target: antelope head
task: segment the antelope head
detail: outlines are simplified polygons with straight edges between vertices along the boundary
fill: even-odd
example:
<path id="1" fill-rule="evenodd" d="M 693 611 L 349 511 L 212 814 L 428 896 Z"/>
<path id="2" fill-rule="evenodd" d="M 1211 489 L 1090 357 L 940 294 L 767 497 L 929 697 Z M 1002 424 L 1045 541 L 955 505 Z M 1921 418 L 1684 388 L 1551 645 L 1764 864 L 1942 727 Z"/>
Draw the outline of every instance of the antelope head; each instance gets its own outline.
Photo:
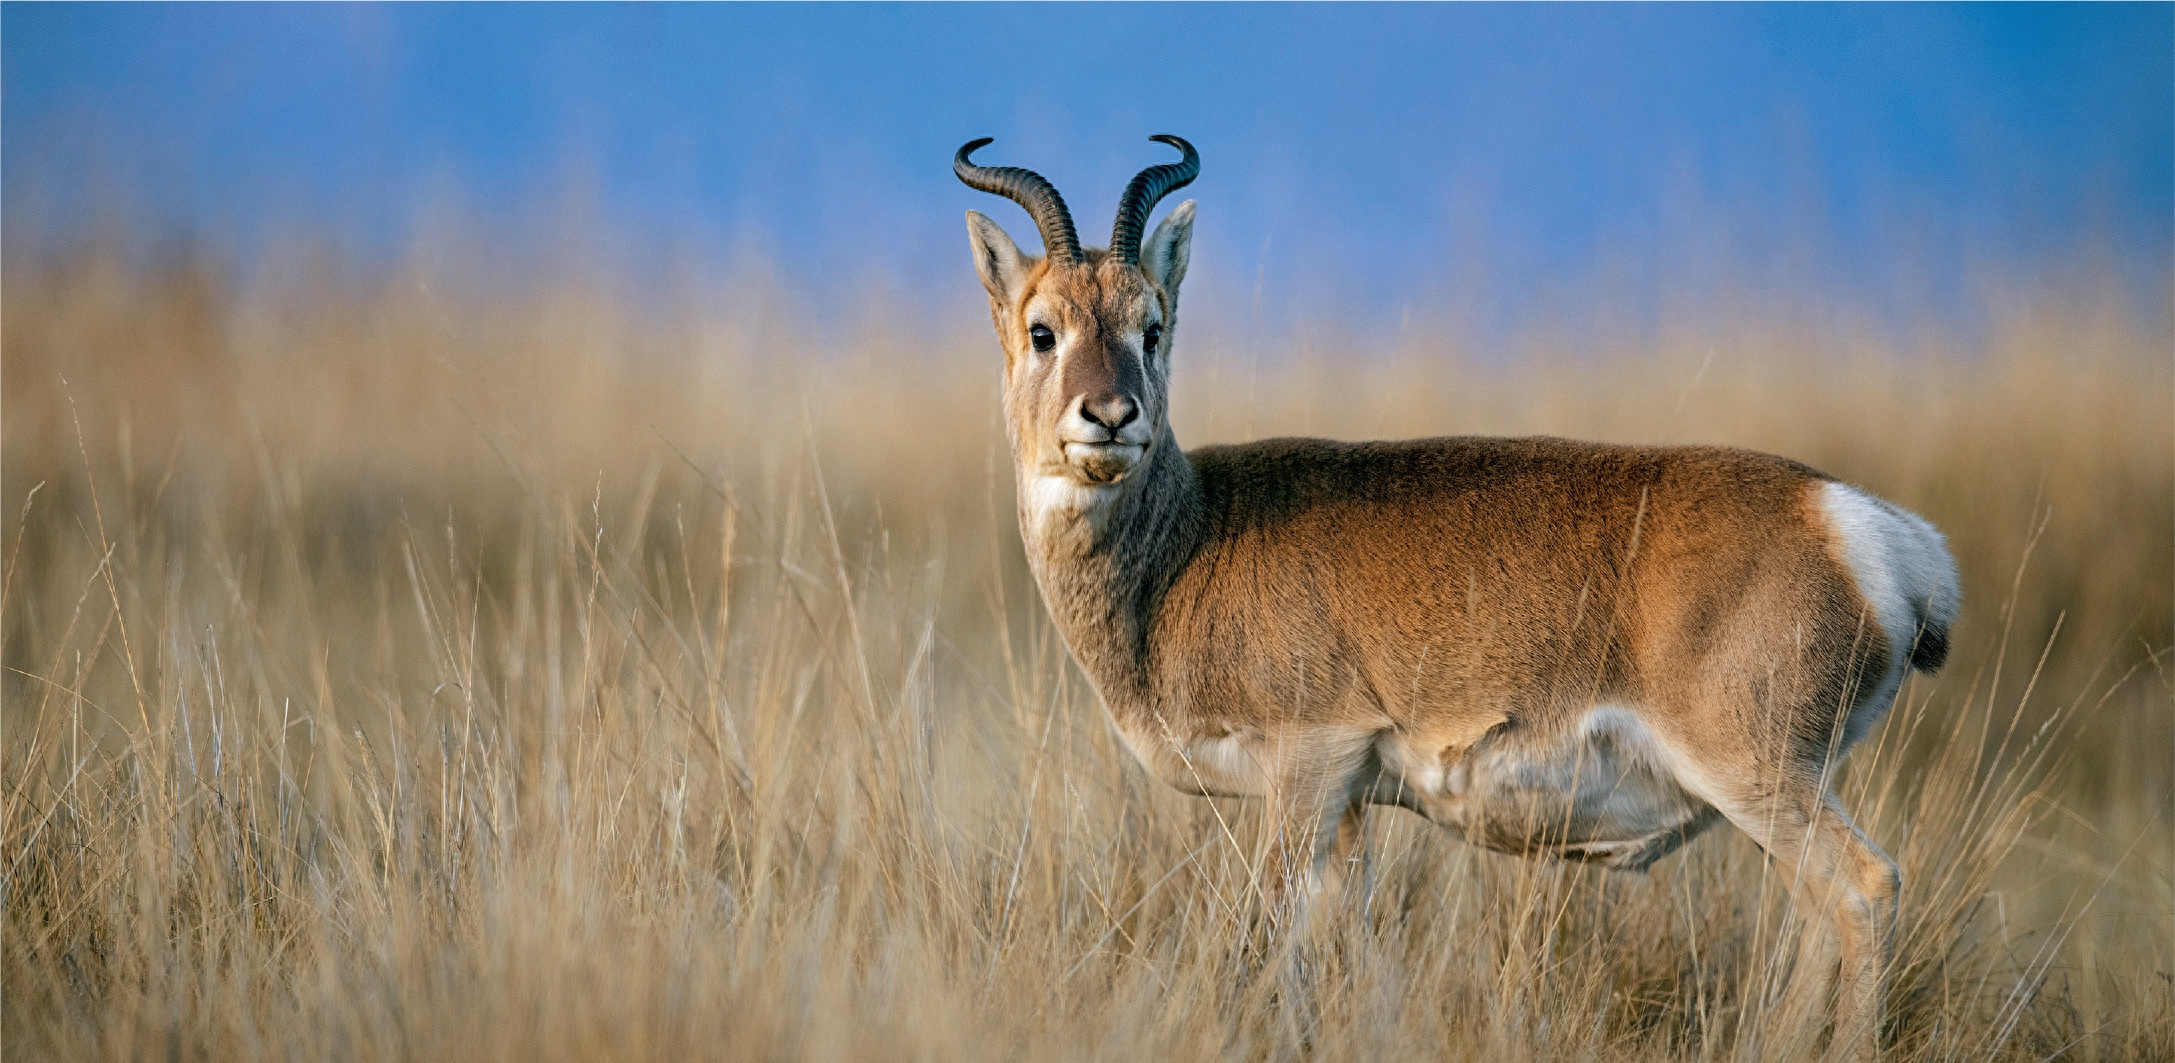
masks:
<path id="1" fill-rule="evenodd" d="M 1178 289 L 1187 267 L 1194 202 L 1182 203 L 1143 241 L 1147 216 L 1159 200 L 1196 177 L 1200 160 L 1191 145 L 1174 135 L 1152 137 L 1183 152 L 1181 161 L 1145 169 L 1130 182 L 1121 198 L 1109 249 L 1082 248 L 1063 200 L 1047 179 L 1019 167 L 978 167 L 968 157 L 991 139 L 969 142 L 955 155 L 954 172 L 971 187 L 1014 199 L 1033 216 L 1046 253 L 1040 259 L 1025 254 L 993 220 L 972 210 L 966 216 L 976 266 L 989 297 L 993 322 L 1005 352 L 1004 406 L 1030 532 L 1052 513 L 1091 514 L 1104 508 L 1157 448 L 1171 448 L 1167 417 L 1169 359 L 1175 331 Z"/>

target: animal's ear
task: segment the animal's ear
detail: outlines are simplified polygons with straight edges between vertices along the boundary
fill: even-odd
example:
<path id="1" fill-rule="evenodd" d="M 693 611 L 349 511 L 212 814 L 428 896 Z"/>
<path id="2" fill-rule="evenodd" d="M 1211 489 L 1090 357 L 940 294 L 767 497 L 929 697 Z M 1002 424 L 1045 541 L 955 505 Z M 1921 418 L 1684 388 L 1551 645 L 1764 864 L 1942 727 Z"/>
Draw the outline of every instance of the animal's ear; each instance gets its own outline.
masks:
<path id="1" fill-rule="evenodd" d="M 1165 218 L 1145 242 L 1142 249 L 1141 264 L 1143 271 L 1156 280 L 1174 302 L 1189 263 L 1191 235 L 1195 211 L 1195 201 L 1189 200 L 1182 203 Z"/>
<path id="2" fill-rule="evenodd" d="M 1014 306 L 1025 284 L 1032 260 L 1022 255 L 1014 242 L 997 223 L 978 212 L 969 210 L 966 216 L 975 265 L 993 304 L 1008 308 Z"/>

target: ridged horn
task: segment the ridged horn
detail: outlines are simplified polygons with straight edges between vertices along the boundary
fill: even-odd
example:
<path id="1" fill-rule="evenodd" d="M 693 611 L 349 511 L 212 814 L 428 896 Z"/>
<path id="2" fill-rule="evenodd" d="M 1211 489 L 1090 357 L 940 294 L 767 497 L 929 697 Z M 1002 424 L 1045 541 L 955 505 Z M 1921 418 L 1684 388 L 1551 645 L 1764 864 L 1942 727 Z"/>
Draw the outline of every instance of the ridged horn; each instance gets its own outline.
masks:
<path id="1" fill-rule="evenodd" d="M 971 153 L 994 141 L 986 137 L 967 142 L 955 155 L 954 172 L 964 183 L 976 189 L 1012 199 L 1028 211 L 1035 221 L 1047 254 L 1052 260 L 1071 263 L 1081 261 L 1080 245 L 1069 211 L 1054 186 L 1039 174 L 1021 167 L 980 167 L 968 161 Z"/>
<path id="2" fill-rule="evenodd" d="M 1192 182 L 1199 174 L 1200 160 L 1193 146 L 1178 136 L 1165 134 L 1151 137 L 1152 141 L 1168 144 L 1181 151 L 1183 157 L 1178 162 L 1151 167 L 1138 173 L 1128 185 L 1120 201 L 1110 247 L 1112 254 L 1125 264 L 1138 266 L 1142 238 L 1147 218 L 1154 206 L 1167 194 Z"/>

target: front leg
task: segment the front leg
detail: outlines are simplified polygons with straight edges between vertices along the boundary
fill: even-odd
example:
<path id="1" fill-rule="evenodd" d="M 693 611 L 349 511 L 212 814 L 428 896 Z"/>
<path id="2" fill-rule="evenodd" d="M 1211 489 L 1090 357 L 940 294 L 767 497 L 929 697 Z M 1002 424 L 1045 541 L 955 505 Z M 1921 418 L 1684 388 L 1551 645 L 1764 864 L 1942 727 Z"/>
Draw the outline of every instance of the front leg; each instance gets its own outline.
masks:
<path id="1" fill-rule="evenodd" d="M 1277 752 L 1268 790 L 1264 853 L 1259 863 L 1267 928 L 1273 937 L 1300 933 L 1314 898 L 1325 892 L 1341 892 L 1360 853 L 1365 805 L 1362 771 L 1370 736 L 1364 734 L 1316 733 Z"/>

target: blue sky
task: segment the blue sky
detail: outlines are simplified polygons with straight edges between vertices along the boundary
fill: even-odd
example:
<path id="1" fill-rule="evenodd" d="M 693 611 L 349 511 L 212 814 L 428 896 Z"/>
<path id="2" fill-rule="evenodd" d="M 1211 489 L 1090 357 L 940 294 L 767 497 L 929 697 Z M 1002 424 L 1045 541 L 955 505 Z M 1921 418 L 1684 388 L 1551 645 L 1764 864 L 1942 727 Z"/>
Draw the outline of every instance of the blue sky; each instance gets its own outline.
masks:
<path id="1" fill-rule="evenodd" d="M 1133 171 L 1168 157 L 1149 133 L 1184 134 L 1204 155 L 1196 275 L 1224 301 L 1261 301 L 1273 315 L 1377 321 L 1446 308 L 1492 328 L 1533 328 L 1609 300 L 1637 313 L 1731 294 L 1817 300 L 1891 318 L 1982 313 L 1988 276 L 2025 281 L 2106 268 L 2143 299 L 2164 301 L 2175 253 L 2175 5 L 1188 6 L 84 5 L 0 5 L 0 176 L 9 235 L 29 244 L 64 242 L 115 210 L 153 236 L 189 235 L 250 261 L 273 232 L 329 233 L 367 260 L 391 261 L 434 218 L 467 217 L 511 257 L 566 226 L 571 203 L 639 279 L 645 262 L 773 262 L 788 284 L 822 298 L 875 282 L 950 311 L 979 312 L 959 215 L 977 207 L 1032 241 L 1023 213 L 955 182 L 949 154 L 970 137 L 996 136 L 980 161 L 1032 166 L 1059 183 L 1089 240 L 1104 238 L 1116 194 Z"/>

